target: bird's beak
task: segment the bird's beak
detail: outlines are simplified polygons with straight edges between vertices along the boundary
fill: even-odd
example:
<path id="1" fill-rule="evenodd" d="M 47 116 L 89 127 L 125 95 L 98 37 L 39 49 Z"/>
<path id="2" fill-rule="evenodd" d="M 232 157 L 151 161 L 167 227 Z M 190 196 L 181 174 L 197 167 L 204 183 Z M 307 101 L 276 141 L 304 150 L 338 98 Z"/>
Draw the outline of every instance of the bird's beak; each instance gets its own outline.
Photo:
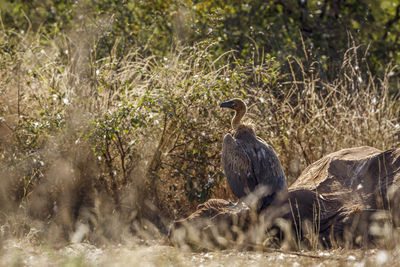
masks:
<path id="1" fill-rule="evenodd" d="M 226 101 L 228 102 L 224 102 L 220 104 L 220 107 L 223 108 L 231 108 L 231 110 L 234 106 L 234 101 Z"/>

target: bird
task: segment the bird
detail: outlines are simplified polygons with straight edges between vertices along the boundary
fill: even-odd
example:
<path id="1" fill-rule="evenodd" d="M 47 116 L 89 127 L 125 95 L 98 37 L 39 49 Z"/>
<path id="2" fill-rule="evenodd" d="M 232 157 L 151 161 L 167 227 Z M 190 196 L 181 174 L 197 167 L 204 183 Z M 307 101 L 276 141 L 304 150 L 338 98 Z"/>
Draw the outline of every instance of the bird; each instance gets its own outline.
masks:
<path id="1" fill-rule="evenodd" d="M 246 198 L 251 195 L 257 195 L 256 206 L 258 212 L 266 208 L 272 203 L 279 192 L 287 191 L 286 178 L 282 166 L 277 155 L 271 146 L 255 134 L 255 132 L 252 126 L 241 123 L 242 118 L 244 117 L 247 111 L 247 105 L 240 99 L 236 98 L 219 104 L 221 108 L 226 108 L 234 110 L 235 114 L 231 122 L 233 134 L 228 133 L 224 136 L 222 148 L 222 166 L 230 188 L 233 194 L 241 200 Z"/>

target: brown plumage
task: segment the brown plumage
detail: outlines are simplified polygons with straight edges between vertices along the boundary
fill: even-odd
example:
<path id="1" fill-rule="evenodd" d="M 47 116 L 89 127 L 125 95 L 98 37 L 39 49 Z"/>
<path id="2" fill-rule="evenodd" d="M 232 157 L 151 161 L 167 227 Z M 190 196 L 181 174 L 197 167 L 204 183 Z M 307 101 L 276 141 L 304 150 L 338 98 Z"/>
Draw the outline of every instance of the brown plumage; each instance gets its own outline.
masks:
<path id="1" fill-rule="evenodd" d="M 219 107 L 228 108 L 235 110 L 235 115 L 232 121 L 233 135 L 226 134 L 223 141 L 222 154 L 222 165 L 229 185 L 233 193 L 239 198 L 244 198 L 254 192 L 257 197 L 260 201 L 257 204 L 259 210 L 269 205 L 280 191 L 286 191 L 286 179 L 280 162 L 272 147 L 268 145 L 265 141 L 256 136 L 252 127 L 242 124 L 241 120 L 246 113 L 247 109 L 245 103 L 239 99 L 235 99 L 222 103 Z"/>

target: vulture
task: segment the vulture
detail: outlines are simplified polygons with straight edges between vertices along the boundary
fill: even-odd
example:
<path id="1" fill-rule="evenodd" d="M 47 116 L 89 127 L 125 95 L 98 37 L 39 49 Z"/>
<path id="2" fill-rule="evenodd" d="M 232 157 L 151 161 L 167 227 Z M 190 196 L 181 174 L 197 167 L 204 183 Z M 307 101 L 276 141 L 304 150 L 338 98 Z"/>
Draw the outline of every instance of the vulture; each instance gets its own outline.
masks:
<path id="1" fill-rule="evenodd" d="M 256 198 L 256 209 L 260 210 L 270 205 L 274 200 L 279 192 L 287 190 L 286 179 L 280 162 L 272 147 L 256 135 L 252 127 L 241 123 L 242 119 L 246 113 L 247 109 L 246 104 L 240 99 L 234 99 L 223 103 L 219 107 L 235 110 L 235 114 L 232 120 L 231 125 L 233 129 L 233 134 L 226 134 L 223 140 L 222 151 L 222 165 L 230 188 L 233 194 L 241 200 L 253 196 L 252 200 Z"/>

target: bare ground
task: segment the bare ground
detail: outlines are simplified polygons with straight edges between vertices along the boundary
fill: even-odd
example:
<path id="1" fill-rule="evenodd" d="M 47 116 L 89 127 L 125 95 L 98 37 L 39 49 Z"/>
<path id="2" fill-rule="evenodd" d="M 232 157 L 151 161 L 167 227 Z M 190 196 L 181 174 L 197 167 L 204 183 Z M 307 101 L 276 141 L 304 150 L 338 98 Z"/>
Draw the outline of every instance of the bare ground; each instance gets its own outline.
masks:
<path id="1" fill-rule="evenodd" d="M 115 244 L 99 247 L 86 243 L 71 244 L 57 249 L 41 244 L 37 244 L 28 239 L 20 240 L 10 239 L 2 241 L 2 245 L 0 257 L 0 266 L 291 266 L 295 267 L 300 266 L 400 266 L 399 258 L 400 254 L 400 249 L 386 250 L 371 249 L 367 250 L 355 249 L 351 250 L 345 249 L 306 251 L 295 252 L 285 251 L 276 251 L 272 250 L 268 252 L 228 250 L 207 252 L 198 252 L 184 251 L 174 247 L 166 245 L 158 241 L 133 240 L 124 244 Z"/>

